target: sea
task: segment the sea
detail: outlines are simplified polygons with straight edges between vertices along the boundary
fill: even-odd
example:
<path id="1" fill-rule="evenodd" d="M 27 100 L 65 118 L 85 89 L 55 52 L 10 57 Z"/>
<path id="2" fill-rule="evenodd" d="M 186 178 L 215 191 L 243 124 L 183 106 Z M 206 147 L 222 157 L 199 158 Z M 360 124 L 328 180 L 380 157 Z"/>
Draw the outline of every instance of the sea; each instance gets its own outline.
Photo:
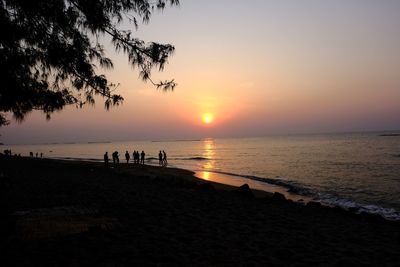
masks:
<path id="1" fill-rule="evenodd" d="M 100 142 L 2 146 L 6 149 L 11 149 L 13 154 L 28 156 L 32 151 L 35 157 L 43 152 L 43 157 L 68 160 L 102 161 L 104 152 L 108 151 L 109 155 L 114 151 L 119 151 L 121 163 L 127 150 L 132 155 L 133 150 L 146 151 L 146 164 L 158 165 L 158 152 L 163 149 L 168 155 L 168 166 L 182 168 L 194 171 L 198 177 L 228 184 L 237 185 L 247 183 L 253 188 L 284 192 L 306 198 L 331 206 L 338 206 L 358 212 L 378 214 L 392 220 L 400 220 L 400 131 L 394 132 L 345 133 L 274 136 L 251 138 L 214 138 L 174 140 L 159 140 L 112 142 L 108 141 Z"/>

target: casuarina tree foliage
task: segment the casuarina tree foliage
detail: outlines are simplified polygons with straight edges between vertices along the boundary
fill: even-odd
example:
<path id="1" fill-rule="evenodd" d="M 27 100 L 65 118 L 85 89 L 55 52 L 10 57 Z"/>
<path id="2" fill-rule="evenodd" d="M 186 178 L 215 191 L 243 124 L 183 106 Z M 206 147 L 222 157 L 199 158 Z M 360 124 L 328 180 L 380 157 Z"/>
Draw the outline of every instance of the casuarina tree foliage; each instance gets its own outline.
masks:
<path id="1" fill-rule="evenodd" d="M 118 28 L 122 21 L 129 21 L 136 30 L 139 23 L 148 23 L 153 10 L 162 9 L 167 5 L 175 6 L 179 4 L 179 0 L 27 0 L 0 0 L 0 105 L 0 126 L 8 123 L 3 112 L 11 112 L 17 120 L 22 120 L 27 113 L 33 110 L 42 110 L 49 119 L 51 113 L 68 105 L 81 106 L 94 103 L 94 96 L 98 95 L 104 98 L 106 108 L 120 104 L 123 100 L 122 96 L 113 93 L 116 86 L 103 75 L 98 73 L 100 69 L 108 69 L 113 67 L 113 63 L 105 54 L 101 40 L 104 40 L 103 36 L 109 36 L 116 51 L 125 53 L 131 65 L 136 68 L 144 81 L 149 81 L 158 88 L 165 90 L 173 90 L 176 84 L 173 80 L 156 82 L 151 79 L 151 71 L 155 69 L 162 70 L 174 49 L 173 45 L 151 42 L 147 43 L 135 37 L 131 31 L 125 31 Z"/>

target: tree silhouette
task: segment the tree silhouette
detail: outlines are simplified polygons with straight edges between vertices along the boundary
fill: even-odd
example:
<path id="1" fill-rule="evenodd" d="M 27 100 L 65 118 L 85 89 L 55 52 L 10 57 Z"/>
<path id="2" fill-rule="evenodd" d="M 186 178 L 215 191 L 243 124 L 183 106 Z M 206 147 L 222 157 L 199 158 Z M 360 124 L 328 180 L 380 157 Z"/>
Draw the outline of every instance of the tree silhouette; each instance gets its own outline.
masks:
<path id="1" fill-rule="evenodd" d="M 106 56 L 100 39 L 105 35 L 110 36 L 115 50 L 126 54 L 131 65 L 138 69 L 141 78 L 145 81 L 149 81 L 158 88 L 165 90 L 173 90 L 176 84 L 172 81 L 154 82 L 151 78 L 151 71 L 156 68 L 161 71 L 175 48 L 169 44 L 147 43 L 133 36 L 131 31 L 122 31 L 118 27 L 122 21 L 128 21 L 137 29 L 139 22 L 148 23 L 153 10 L 164 9 L 167 4 L 173 6 L 180 5 L 178 0 L 36 0 L 0 0 L 0 24 L 1 28 L 0 39 L 0 112 L 12 112 L 16 120 L 22 120 L 27 113 L 33 110 L 42 110 L 49 119 L 51 113 L 68 105 L 74 105 L 81 107 L 86 104 L 95 104 L 94 96 L 98 95 L 104 98 L 105 108 L 122 103 L 123 97 L 112 92 L 117 86 L 107 80 L 105 76 L 98 73 L 98 69 L 108 69 L 113 67 L 112 61 Z M 8 123 L 4 114 L 0 114 L 0 126 Z"/>

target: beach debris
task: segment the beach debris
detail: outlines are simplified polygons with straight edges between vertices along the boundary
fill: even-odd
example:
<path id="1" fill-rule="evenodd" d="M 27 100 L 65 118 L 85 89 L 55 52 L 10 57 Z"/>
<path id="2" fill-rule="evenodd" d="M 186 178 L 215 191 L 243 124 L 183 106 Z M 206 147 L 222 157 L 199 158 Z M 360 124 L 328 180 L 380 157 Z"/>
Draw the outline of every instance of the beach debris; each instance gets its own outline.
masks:
<path id="1" fill-rule="evenodd" d="M 236 189 L 235 192 L 238 195 L 242 197 L 250 198 L 254 198 L 254 195 L 248 184 L 243 184 L 243 185 Z"/>
<path id="2" fill-rule="evenodd" d="M 278 192 L 274 192 L 274 194 L 268 199 L 272 202 L 285 202 L 287 201 L 286 197 L 282 194 Z"/>

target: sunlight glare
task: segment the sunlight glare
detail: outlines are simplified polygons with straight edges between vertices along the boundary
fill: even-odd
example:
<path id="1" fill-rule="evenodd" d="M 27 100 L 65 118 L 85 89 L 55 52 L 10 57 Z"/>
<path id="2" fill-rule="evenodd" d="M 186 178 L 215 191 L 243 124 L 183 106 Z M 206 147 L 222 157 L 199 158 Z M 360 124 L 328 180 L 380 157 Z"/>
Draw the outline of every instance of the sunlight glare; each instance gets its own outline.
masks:
<path id="1" fill-rule="evenodd" d="M 202 120 L 204 124 L 211 124 L 213 122 L 213 118 L 212 114 L 207 113 L 202 116 Z"/>

